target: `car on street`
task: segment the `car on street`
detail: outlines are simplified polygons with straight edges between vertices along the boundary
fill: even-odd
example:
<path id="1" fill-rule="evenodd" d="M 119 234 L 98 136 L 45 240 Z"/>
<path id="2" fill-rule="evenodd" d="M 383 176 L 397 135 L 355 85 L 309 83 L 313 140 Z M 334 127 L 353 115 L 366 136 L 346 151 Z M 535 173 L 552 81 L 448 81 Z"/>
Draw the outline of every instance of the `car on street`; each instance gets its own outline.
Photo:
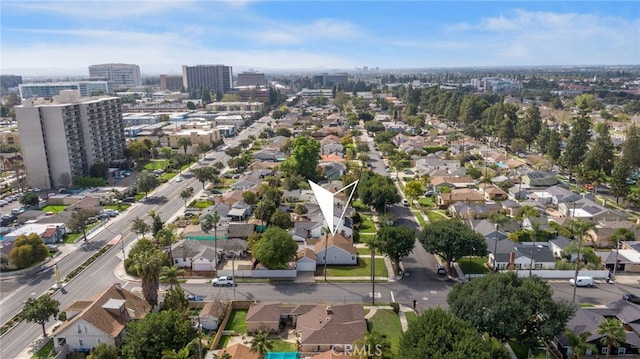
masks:
<path id="1" fill-rule="evenodd" d="M 133 203 L 135 202 L 135 198 L 133 197 L 127 197 L 123 199 L 122 202 Z"/>
<path id="2" fill-rule="evenodd" d="M 201 302 L 205 299 L 201 296 L 200 296 L 193 294 L 188 294 L 187 297 L 188 301 L 197 302 Z"/>
<path id="3" fill-rule="evenodd" d="M 622 298 L 624 300 L 632 303 L 639 304 L 640 304 L 640 297 L 634 294 L 630 294 L 624 294 Z"/>
<path id="4" fill-rule="evenodd" d="M 588 276 L 577 276 L 577 278 L 576 279 L 572 278 L 568 281 L 572 286 L 576 285 L 578 287 L 592 287 L 594 283 L 593 278 L 594 277 Z"/>
<path id="5" fill-rule="evenodd" d="M 402 199 L 402 204 L 407 207 L 409 206 L 409 203 L 407 199 Z"/>
<path id="6" fill-rule="evenodd" d="M 446 269 L 444 266 L 440 265 L 436 265 L 436 273 L 439 275 L 445 275 L 447 274 Z"/>
<path id="7" fill-rule="evenodd" d="M 216 278 L 211 281 L 212 285 L 217 287 L 218 286 L 227 286 L 232 287 L 230 286 L 235 286 L 235 282 L 233 277 L 231 276 L 222 276 L 217 278 Z"/>

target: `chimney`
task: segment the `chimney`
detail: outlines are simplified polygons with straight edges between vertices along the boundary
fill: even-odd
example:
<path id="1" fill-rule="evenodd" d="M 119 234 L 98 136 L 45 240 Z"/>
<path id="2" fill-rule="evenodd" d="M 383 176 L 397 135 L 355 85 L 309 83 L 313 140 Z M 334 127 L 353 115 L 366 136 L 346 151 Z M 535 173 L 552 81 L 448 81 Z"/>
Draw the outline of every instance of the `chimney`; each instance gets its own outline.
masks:
<path id="1" fill-rule="evenodd" d="M 513 269 L 515 266 L 515 252 L 510 252 L 509 255 L 509 262 L 507 266 L 507 269 Z"/>
<path id="2" fill-rule="evenodd" d="M 332 308 L 330 305 L 326 307 L 326 314 L 329 316 L 333 314 Z"/>

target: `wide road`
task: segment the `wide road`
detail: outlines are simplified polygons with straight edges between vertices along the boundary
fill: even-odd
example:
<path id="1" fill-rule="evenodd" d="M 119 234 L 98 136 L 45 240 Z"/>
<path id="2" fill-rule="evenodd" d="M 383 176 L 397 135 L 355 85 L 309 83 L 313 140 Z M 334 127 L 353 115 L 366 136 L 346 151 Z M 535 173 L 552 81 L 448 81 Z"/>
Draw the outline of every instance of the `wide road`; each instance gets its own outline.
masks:
<path id="1" fill-rule="evenodd" d="M 122 247 L 126 248 L 137 237 L 130 231 L 131 221 L 137 217 L 146 219 L 150 210 L 155 210 L 163 221 L 168 221 L 176 216 L 184 207 L 184 202 L 178 194 L 188 186 L 193 186 L 196 190 L 202 186 L 193 176 L 182 182 L 171 181 L 159 187 L 151 193 L 152 199 L 144 200 L 134 204 L 123 214 L 109 221 L 106 226 L 95 232 L 88 243 L 77 243 L 77 250 L 60 260 L 58 266 L 62 279 L 103 246 L 120 235 L 121 241 L 70 282 L 66 284 L 62 290 L 56 292 L 52 297 L 61 303 L 61 310 L 65 308 L 74 300 L 89 300 L 119 280 L 113 274 L 113 270 L 122 259 Z M 28 297 L 38 297 L 55 285 L 55 277 L 52 270 L 48 269 L 32 278 L 1 282 L 0 288 L 11 289 L 11 293 L 2 289 L 3 296 L 0 302 L 0 322 L 5 323 L 22 309 L 23 303 Z M 42 335 L 41 327 L 35 324 L 22 322 L 0 337 L 0 358 L 17 358 L 20 352 Z M 266 127 L 270 117 L 262 119 L 243 131 L 236 137 L 228 140 L 227 144 L 232 147 L 251 135 L 256 136 Z M 214 152 L 207 156 L 210 160 L 227 162 L 228 156 L 221 152 Z M 208 161 L 207 165 L 214 163 Z"/>

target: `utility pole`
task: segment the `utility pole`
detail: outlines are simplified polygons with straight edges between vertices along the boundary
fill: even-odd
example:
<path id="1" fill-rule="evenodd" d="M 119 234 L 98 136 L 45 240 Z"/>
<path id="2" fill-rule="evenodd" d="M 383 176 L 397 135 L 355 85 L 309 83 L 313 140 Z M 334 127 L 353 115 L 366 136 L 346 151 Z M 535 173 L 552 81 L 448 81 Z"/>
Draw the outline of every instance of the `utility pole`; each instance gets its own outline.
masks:
<path id="1" fill-rule="evenodd" d="M 577 279 L 579 271 L 580 256 L 581 248 L 582 238 L 577 238 L 578 242 L 577 252 L 577 256 L 575 266 L 573 295 L 572 302 L 575 303 L 576 294 L 577 288 Z M 575 221 L 575 214 L 576 202 L 573 203 L 572 221 Z M 572 223 L 572 231 L 576 230 L 575 229 L 575 223 Z"/>

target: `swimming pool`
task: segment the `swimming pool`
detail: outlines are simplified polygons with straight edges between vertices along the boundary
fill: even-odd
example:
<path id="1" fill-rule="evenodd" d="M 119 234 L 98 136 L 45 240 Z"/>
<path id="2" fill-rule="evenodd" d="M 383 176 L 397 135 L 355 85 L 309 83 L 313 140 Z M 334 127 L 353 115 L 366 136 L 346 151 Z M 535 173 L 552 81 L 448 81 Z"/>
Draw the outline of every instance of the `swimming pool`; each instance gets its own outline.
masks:
<path id="1" fill-rule="evenodd" d="M 267 353 L 266 354 L 265 359 L 298 359 L 299 357 L 299 353 L 295 352 L 269 352 Z"/>

